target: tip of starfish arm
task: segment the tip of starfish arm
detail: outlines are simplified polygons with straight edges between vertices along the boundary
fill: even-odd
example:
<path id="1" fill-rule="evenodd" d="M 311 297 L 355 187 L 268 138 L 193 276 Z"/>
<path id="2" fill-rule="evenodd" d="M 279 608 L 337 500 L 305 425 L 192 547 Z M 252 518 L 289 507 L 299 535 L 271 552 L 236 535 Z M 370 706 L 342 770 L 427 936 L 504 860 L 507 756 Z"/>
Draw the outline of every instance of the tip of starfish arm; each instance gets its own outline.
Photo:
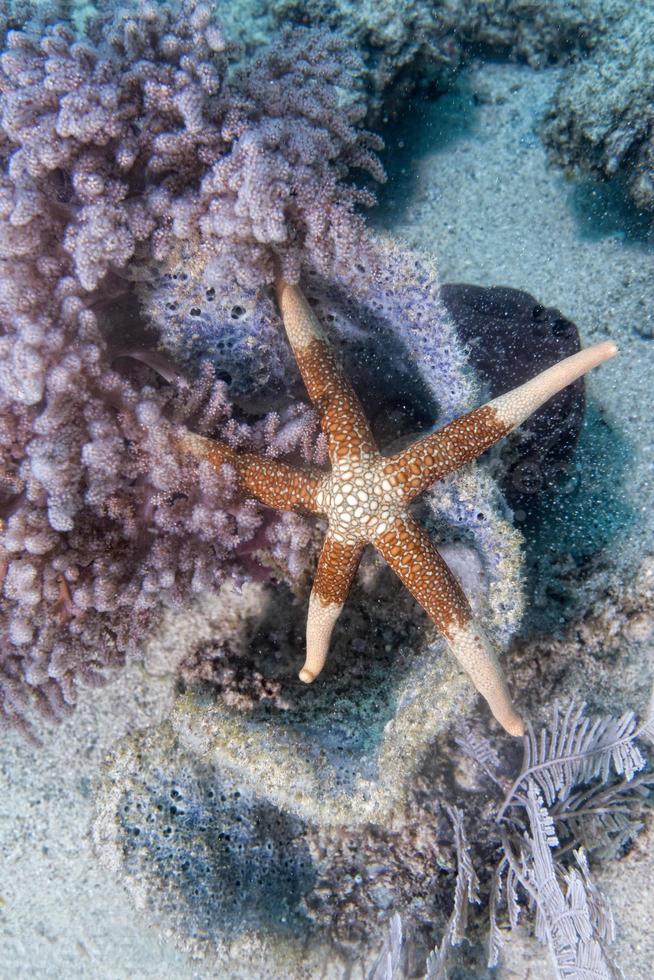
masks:
<path id="1" fill-rule="evenodd" d="M 524 735 L 525 731 L 525 725 L 522 719 L 515 713 L 512 717 L 501 722 L 508 734 L 514 737 L 520 737 Z"/>
<path id="2" fill-rule="evenodd" d="M 617 345 L 614 341 L 604 341 L 600 346 L 604 347 L 606 351 L 606 358 L 608 359 L 618 354 L 619 353 L 619 349 Z"/>
<path id="3" fill-rule="evenodd" d="M 312 683 L 315 679 L 316 675 L 305 667 L 299 672 L 298 678 L 302 681 L 307 684 Z"/>
<path id="4" fill-rule="evenodd" d="M 200 457 L 206 455 L 207 449 L 211 444 L 209 440 L 197 434 L 185 429 L 180 429 L 174 435 L 178 445 L 182 450 L 192 455 Z"/>

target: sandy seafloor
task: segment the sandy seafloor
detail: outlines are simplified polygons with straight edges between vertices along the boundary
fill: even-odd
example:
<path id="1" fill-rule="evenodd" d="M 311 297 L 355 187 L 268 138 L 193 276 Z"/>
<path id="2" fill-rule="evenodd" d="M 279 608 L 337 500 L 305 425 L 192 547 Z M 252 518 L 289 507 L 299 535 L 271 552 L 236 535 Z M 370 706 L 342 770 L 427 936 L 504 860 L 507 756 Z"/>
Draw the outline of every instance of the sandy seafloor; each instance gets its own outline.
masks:
<path id="1" fill-rule="evenodd" d="M 549 166 L 535 129 L 556 80 L 556 70 L 540 71 L 497 63 L 468 70 L 455 93 L 433 105 L 417 106 L 409 115 L 412 125 L 393 135 L 388 150 L 394 174 L 376 223 L 438 256 L 443 281 L 508 285 L 531 291 L 542 304 L 556 306 L 577 323 L 586 343 L 611 335 L 620 345 L 621 356 L 589 378 L 588 391 L 629 447 L 630 462 L 615 493 L 627 502 L 635 518 L 612 545 L 615 575 L 624 576 L 652 549 L 654 533 L 653 427 L 654 340 L 640 334 L 654 331 L 653 245 L 647 243 L 643 228 L 608 190 L 568 181 Z M 160 665 L 155 643 L 146 667 L 133 663 L 105 689 L 82 691 L 77 712 L 50 735 L 40 749 L 25 743 L 17 732 L 4 735 L 0 760 L 0 978 L 186 978 L 212 975 L 177 952 L 134 910 L 119 884 L 99 865 L 93 853 L 89 833 L 92 782 L 110 745 L 129 730 L 159 721 L 171 704 L 173 680 Z M 649 828 L 626 858 L 599 873 L 599 883 L 613 900 L 618 929 L 615 956 L 629 978 L 651 978 L 654 947 L 651 910 L 654 905 L 654 828 Z M 551 976 L 545 952 L 532 941 L 518 937 L 507 949 L 499 977 L 533 979 Z M 192 614 L 175 628 L 177 637 L 200 626 Z M 629 683 L 630 672 L 617 671 L 615 687 Z M 652 678 L 652 658 L 642 662 L 643 677 Z"/>

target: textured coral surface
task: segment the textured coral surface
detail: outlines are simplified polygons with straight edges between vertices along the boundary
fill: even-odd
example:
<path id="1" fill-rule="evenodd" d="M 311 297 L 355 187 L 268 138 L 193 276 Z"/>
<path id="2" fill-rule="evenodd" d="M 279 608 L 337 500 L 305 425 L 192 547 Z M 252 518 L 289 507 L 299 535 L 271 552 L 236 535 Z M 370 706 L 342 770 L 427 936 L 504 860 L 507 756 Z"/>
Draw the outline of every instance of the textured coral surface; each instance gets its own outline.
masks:
<path id="1" fill-rule="evenodd" d="M 272 27 L 290 22 L 327 26 L 347 37 L 351 45 L 362 52 L 368 77 L 370 106 L 375 117 L 388 111 L 401 111 L 404 100 L 417 91 L 435 93 L 447 90 L 457 72 L 480 49 L 537 67 L 568 59 L 592 47 L 605 30 L 595 0 L 554 0 L 545 4 L 534 0 L 428 0 L 392 0 L 381 5 L 372 1 L 274 0 L 264 5 L 247 0 L 239 5 L 240 18 L 234 28 L 246 42 L 256 42 Z"/>
<path id="2" fill-rule="evenodd" d="M 618 3 L 607 11 L 606 33 L 589 58 L 568 69 L 545 116 L 543 135 L 555 161 L 570 171 L 609 179 L 617 176 L 624 180 L 628 193 L 636 206 L 654 212 L 654 52 L 652 46 L 654 31 L 654 2 L 645 0 L 637 5 L 627 2 Z"/>
<path id="3" fill-rule="evenodd" d="M 266 551 L 279 574 L 297 578 L 311 553 L 312 533 L 299 517 L 265 515 L 255 502 L 237 498 L 231 473 L 211 474 L 203 465 L 194 470 L 175 456 L 170 426 L 183 422 L 235 445 L 320 462 L 315 417 L 301 406 L 287 404 L 282 412 L 235 418 L 226 383 L 196 361 L 188 377 L 157 351 L 156 319 L 140 311 L 136 285 L 158 263 L 172 261 L 182 240 L 187 252 L 208 254 L 219 285 L 237 268 L 243 279 L 264 285 L 272 275 L 271 245 L 289 277 L 298 276 L 300 255 L 322 269 L 345 262 L 362 238 L 363 224 L 353 205 L 370 199 L 345 181 L 351 166 L 383 174 L 370 148 L 378 143 L 355 126 L 363 111 L 354 84 L 356 65 L 336 38 L 312 31 L 289 31 L 254 63 L 251 72 L 226 80 L 230 52 L 206 4 L 188 2 L 134 7 L 92 17 L 80 39 L 62 11 L 45 6 L 20 25 L 6 21 L 5 50 L 0 59 L 0 151 L 5 166 L 0 186 L 0 219 L 2 223 L 0 373 L 1 518 L 0 571 L 3 587 L 0 715 L 23 725 L 32 705 L 57 718 L 74 705 L 77 679 L 96 684 L 136 651 L 156 606 L 220 584 L 227 575 L 263 574 L 252 553 Z M 256 396 L 256 376 L 250 386 L 242 363 L 233 389 Z M 270 302 L 259 323 L 261 336 L 272 336 Z"/>

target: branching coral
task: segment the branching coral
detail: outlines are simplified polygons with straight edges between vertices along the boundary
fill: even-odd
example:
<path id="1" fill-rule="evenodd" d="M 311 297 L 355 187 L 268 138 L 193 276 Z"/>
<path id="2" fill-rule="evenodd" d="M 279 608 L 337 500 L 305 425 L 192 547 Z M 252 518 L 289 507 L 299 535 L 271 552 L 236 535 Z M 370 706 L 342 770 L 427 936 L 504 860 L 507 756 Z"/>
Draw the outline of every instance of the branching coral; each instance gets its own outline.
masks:
<path id="1" fill-rule="evenodd" d="M 194 474 L 174 457 L 168 432 L 171 420 L 200 421 L 205 432 L 221 432 L 231 445 L 320 458 L 315 417 L 302 407 L 253 425 L 234 417 L 225 385 L 208 378 L 175 394 L 162 388 L 158 358 L 141 350 L 144 338 L 131 285 L 145 262 L 165 259 L 198 225 L 202 247 L 217 263 L 238 251 L 240 270 L 264 283 L 267 273 L 258 250 L 263 227 L 276 229 L 271 241 L 291 276 L 299 249 L 322 265 L 353 248 L 362 227 L 352 208 L 362 195 L 343 182 L 350 165 L 379 170 L 355 126 L 360 110 L 352 93 L 341 115 L 336 106 L 352 70 L 333 39 L 301 30 L 288 35 L 255 65 L 251 77 L 227 84 L 227 46 L 206 5 L 192 0 L 179 4 L 149 5 L 92 18 L 82 38 L 50 7 L 8 34 L 0 61 L 0 152 L 5 166 L 0 185 L 0 435 L 3 499 L 0 715 L 20 721 L 32 702 L 58 717 L 74 703 L 76 679 L 95 682 L 135 649 L 152 609 L 166 596 L 174 599 L 221 582 L 227 573 L 249 574 L 251 552 L 267 546 L 260 507 L 235 495 L 229 469 L 217 476 L 201 465 Z M 274 100 L 279 127 L 298 136 L 286 166 L 302 166 L 303 193 L 280 227 L 281 185 L 270 120 L 260 103 L 264 94 Z M 280 569 L 294 575 L 306 562 L 311 537 L 297 517 L 292 529 L 284 516 L 271 531 L 270 545 Z M 318 224 L 331 216 L 331 248 L 318 255 Z M 231 166 L 241 185 L 230 189 L 226 175 Z M 292 94 L 299 77 L 304 79 L 306 96 Z M 133 351 L 132 368 L 122 355 Z M 227 216 L 240 215 L 237 229 Z"/>
<path id="2" fill-rule="evenodd" d="M 352 87 L 360 72 L 360 63 L 335 34 L 297 31 L 285 30 L 278 45 L 236 76 L 234 83 L 243 100 L 227 114 L 222 133 L 235 142 L 232 151 L 217 161 L 201 185 L 200 193 L 189 209 L 189 236 L 197 221 L 212 247 L 213 261 L 227 266 L 240 280 L 253 265 L 257 272 L 257 283 L 272 276 L 272 246 L 287 280 L 297 282 L 302 261 L 325 273 L 346 269 L 358 247 L 366 249 L 362 219 L 354 210 L 356 204 L 370 205 L 375 199 L 369 191 L 344 185 L 343 179 L 351 169 L 365 171 L 378 180 L 385 180 L 384 171 L 373 151 L 381 149 L 380 138 L 357 127 L 366 110 L 360 84 Z"/>
<path id="3" fill-rule="evenodd" d="M 364 110 L 355 59 L 334 35 L 298 29 L 286 32 L 245 71 L 227 80 L 229 51 L 207 5 L 194 0 L 182 3 L 150 4 L 93 18 L 81 39 L 62 21 L 46 27 L 42 39 L 24 31 L 10 31 L 2 61 L 4 99 L 2 117 L 11 183 L 20 187 L 21 208 L 11 221 L 35 242 L 44 212 L 52 233 L 64 224 L 63 248 L 73 257 L 74 273 L 83 290 L 94 290 L 109 268 L 123 268 L 136 256 L 164 260 L 178 241 L 196 240 L 219 263 L 258 283 L 272 274 L 269 246 L 274 245 L 288 277 L 297 279 L 300 253 L 326 271 L 335 259 L 348 260 L 364 229 L 353 206 L 371 201 L 371 195 L 344 182 L 351 167 L 384 177 L 372 148 L 379 148 L 379 139 L 356 128 Z"/>
<path id="4" fill-rule="evenodd" d="M 7 519 L 3 539 L 6 568 L 3 609 L 2 711 L 15 720 L 34 698 L 49 713 L 58 715 L 75 701 L 75 678 L 91 682 L 102 679 L 104 667 L 120 662 L 137 648 L 152 611 L 164 598 L 180 601 L 186 594 L 217 586 L 228 573 L 243 576 L 257 567 L 251 552 L 272 549 L 280 571 L 305 565 L 311 537 L 297 528 L 294 544 L 283 546 L 286 524 L 284 517 L 272 523 L 259 506 L 238 496 L 229 470 L 219 475 L 206 466 L 184 468 L 172 453 L 166 409 L 174 418 L 203 416 L 209 431 L 222 430 L 233 445 L 274 446 L 269 418 L 254 427 L 237 424 L 225 399 L 224 384 L 206 381 L 206 399 L 198 405 L 198 392 L 172 395 L 147 383 L 126 381 L 107 364 L 101 337 L 88 344 L 97 358 L 89 369 L 73 351 L 47 371 L 46 406 L 38 413 L 32 409 L 12 417 L 22 423 L 31 415 L 34 430 L 27 445 L 3 440 L 3 450 L 13 481 L 22 488 Z M 273 539 L 269 544 L 260 532 L 268 525 Z M 298 554 L 298 541 L 304 541 L 305 555 Z M 82 346 L 76 337 L 72 351 Z"/>

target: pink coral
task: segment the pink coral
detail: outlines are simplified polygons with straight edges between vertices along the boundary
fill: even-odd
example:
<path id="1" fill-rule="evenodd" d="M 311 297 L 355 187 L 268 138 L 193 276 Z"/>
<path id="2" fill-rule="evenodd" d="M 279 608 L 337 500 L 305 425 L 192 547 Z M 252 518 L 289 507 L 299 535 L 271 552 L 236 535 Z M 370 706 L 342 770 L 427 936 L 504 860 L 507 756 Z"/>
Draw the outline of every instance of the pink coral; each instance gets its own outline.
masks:
<path id="1" fill-rule="evenodd" d="M 133 281 L 148 262 L 162 260 L 199 228 L 197 244 L 223 268 L 265 284 L 272 262 L 260 249 L 273 246 L 286 268 L 297 268 L 300 254 L 323 264 L 344 255 L 362 229 L 353 207 L 362 195 L 343 181 L 351 165 L 379 171 L 355 125 L 362 111 L 353 99 L 341 113 L 336 92 L 355 72 L 332 38 L 300 30 L 287 35 L 246 74 L 227 84 L 228 49 L 206 3 L 189 0 L 116 10 L 92 19 L 81 38 L 56 8 L 45 7 L 19 30 L 9 30 L 0 60 L 0 151 L 5 167 L 0 179 L 0 582 L 0 717 L 23 724 L 33 705 L 58 718 L 75 703 L 77 680 L 96 684 L 136 650 L 157 604 L 219 585 L 227 575 L 246 576 L 255 570 L 254 554 L 264 548 L 284 575 L 299 575 L 311 551 L 311 536 L 300 518 L 274 517 L 236 494 L 228 466 L 219 475 L 200 464 L 193 472 L 174 455 L 171 426 L 185 420 L 197 431 L 217 434 L 232 444 L 318 461 L 323 450 L 314 413 L 299 407 L 255 422 L 235 417 L 226 386 L 207 371 L 192 386 L 160 363 L 139 312 Z M 289 152 L 274 144 L 275 134 L 296 134 Z M 327 213 L 334 218 L 326 252 L 320 233 Z M 284 166 L 296 168 L 299 179 L 282 184 L 280 174 Z M 3 29 L 12 24 L 3 6 Z M 176 383 L 163 385 L 161 371 Z"/>

